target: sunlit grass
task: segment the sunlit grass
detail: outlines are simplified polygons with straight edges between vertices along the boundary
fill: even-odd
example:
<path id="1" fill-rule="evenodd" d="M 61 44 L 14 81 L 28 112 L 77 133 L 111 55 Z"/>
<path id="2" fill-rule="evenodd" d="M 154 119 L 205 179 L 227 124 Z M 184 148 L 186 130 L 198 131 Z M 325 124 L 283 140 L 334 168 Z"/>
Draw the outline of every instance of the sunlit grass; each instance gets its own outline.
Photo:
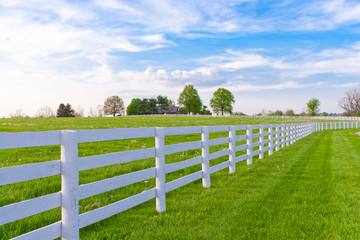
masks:
<path id="1" fill-rule="evenodd" d="M 167 212 L 163 214 L 156 214 L 154 199 L 148 202 L 81 230 L 81 237 L 85 239 L 158 238 L 211 238 L 216 239 L 229 237 L 234 238 L 240 223 L 247 223 L 252 226 L 240 226 L 242 238 L 251 238 L 253 231 L 260 231 L 252 225 L 265 227 L 268 222 L 259 217 L 273 218 L 275 214 L 272 208 L 281 208 L 277 203 L 284 204 L 281 198 L 283 191 L 296 191 L 291 187 L 296 187 L 298 182 L 304 182 L 302 176 L 308 178 L 312 176 L 310 169 L 307 175 L 296 175 L 297 171 L 284 171 L 294 164 L 294 170 L 303 168 L 301 159 L 315 159 L 315 163 L 322 161 L 328 163 L 326 159 L 321 160 L 323 155 L 334 159 L 332 164 L 337 164 L 338 156 L 343 154 L 345 159 L 350 156 L 335 144 L 331 144 L 330 155 L 323 149 L 329 150 L 327 139 L 332 139 L 351 142 L 353 148 L 357 146 L 356 138 L 352 138 L 353 129 L 328 133 L 317 133 L 281 151 L 270 157 L 266 155 L 265 160 L 255 160 L 252 166 L 246 166 L 244 162 L 237 164 L 237 172 L 230 176 L 227 169 L 212 175 L 212 189 L 203 189 L 200 180 L 167 194 Z M 0 119 L 1 131 L 17 132 L 25 131 L 65 129 L 78 129 L 161 126 L 218 125 L 239 125 L 298 122 L 298 119 L 266 119 L 194 117 L 122 117 L 120 118 L 35 119 Z M 0 207 L 9 204 L 55 192 L 60 191 L 60 175 L 0 187 Z M 60 146 L 51 146 L 6 150 L 0 150 L 0 167 L 4 167 L 60 159 Z M 80 201 L 80 212 L 83 213 L 106 205 L 155 187 L 155 179 L 145 181 L 97 195 Z M 154 147 L 154 138 L 135 139 L 79 144 L 79 157 Z M 155 166 L 154 157 L 80 172 L 80 184 L 83 184 L 153 167 Z M 60 220 L 60 208 L 1 226 L 0 227 L 0 239 L 8 239 Z M 201 155 L 201 148 L 167 155 L 166 164 L 181 161 Z M 174 144 L 182 142 L 197 141 L 201 139 L 200 133 L 178 136 L 165 137 L 166 144 Z M 200 164 L 165 175 L 168 182 L 194 172 L 201 170 Z M 274 187 L 280 177 L 285 187 L 278 185 L 279 191 L 269 194 L 267 188 Z M 218 151 L 228 147 L 227 143 L 210 147 L 210 152 Z M 228 132 L 210 133 L 210 139 L 228 136 Z M 212 166 L 227 160 L 226 156 L 210 161 Z M 252 202 L 260 197 L 268 198 L 269 204 Z M 331 167 L 322 181 L 333 175 Z M 308 183 L 318 188 L 319 183 L 315 179 Z M 226 229 L 230 224 L 229 220 L 234 222 L 231 233 Z M 237 210 L 245 211 L 246 215 L 230 213 Z M 259 239 L 263 236 L 275 236 L 280 230 L 276 228 L 274 235 L 258 235 Z M 352 160 L 351 166 L 355 169 L 359 166 Z M 326 188 L 321 194 L 327 194 L 323 200 L 332 194 L 328 194 Z M 346 195 L 342 188 L 339 188 L 339 195 Z M 287 221 L 279 228 L 283 230 L 287 227 Z M 245 140 L 236 142 L 237 145 L 246 144 Z M 303 186 L 298 186 L 303 192 L 308 190 Z M 245 131 L 238 131 L 237 135 L 245 134 Z M 320 233 L 322 225 L 317 224 Z M 326 207 L 320 205 L 316 207 L 321 209 Z M 245 150 L 236 154 L 245 154 Z M 259 218 L 253 217 L 253 211 Z M 284 219 L 289 218 L 284 212 Z M 260 206 L 261 211 L 254 209 Z M 333 151 L 337 148 L 341 153 Z M 309 200 L 303 200 L 305 205 Z M 217 227 L 220 231 L 215 234 Z M 213 225 L 212 229 L 206 225 Z M 307 151 L 310 146 L 314 147 Z"/>

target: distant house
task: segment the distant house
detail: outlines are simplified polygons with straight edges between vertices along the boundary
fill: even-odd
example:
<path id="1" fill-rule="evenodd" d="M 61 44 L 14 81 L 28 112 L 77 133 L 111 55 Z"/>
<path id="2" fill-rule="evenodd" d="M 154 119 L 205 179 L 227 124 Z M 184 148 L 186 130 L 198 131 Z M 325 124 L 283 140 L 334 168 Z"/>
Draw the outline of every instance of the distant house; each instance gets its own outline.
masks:
<path id="1" fill-rule="evenodd" d="M 179 109 L 179 106 L 170 106 L 169 105 L 168 110 L 160 110 L 159 108 L 159 114 L 167 115 L 168 114 L 177 114 Z"/>

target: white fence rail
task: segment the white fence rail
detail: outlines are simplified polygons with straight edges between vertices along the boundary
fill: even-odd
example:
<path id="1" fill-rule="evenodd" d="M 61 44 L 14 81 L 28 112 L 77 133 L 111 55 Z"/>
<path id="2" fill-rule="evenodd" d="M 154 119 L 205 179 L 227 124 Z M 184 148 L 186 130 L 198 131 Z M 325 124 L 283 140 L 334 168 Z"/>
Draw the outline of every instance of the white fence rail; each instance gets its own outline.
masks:
<path id="1" fill-rule="evenodd" d="M 51 194 L 0 207 L 0 225 L 6 224 L 33 215 L 59 207 L 62 207 L 62 217 L 60 221 L 17 237 L 14 239 L 51 239 L 59 237 L 66 239 L 79 239 L 79 229 L 114 215 L 154 198 L 156 198 L 156 208 L 158 212 L 166 211 L 166 193 L 197 180 L 202 179 L 203 188 L 208 188 L 212 185 L 210 175 L 225 168 L 229 168 L 229 173 L 234 173 L 236 169 L 236 163 L 246 160 L 248 164 L 252 164 L 253 157 L 257 155 L 262 159 L 266 150 L 270 156 L 276 151 L 316 131 L 335 129 L 358 128 L 360 122 L 330 122 L 326 123 L 314 123 L 294 124 L 223 126 L 152 128 L 137 128 L 94 130 L 73 130 L 39 132 L 11 133 L 0 133 L 0 149 L 22 148 L 27 147 L 55 145 L 61 145 L 61 160 L 9 167 L 0 168 L 0 186 L 61 174 L 61 192 Z M 125 199 L 79 215 L 79 200 L 122 187 L 156 177 L 156 187 Z M 153 137 L 155 141 L 155 148 L 150 148 L 78 158 L 78 143 L 140 138 Z M 156 167 L 121 175 L 91 183 L 79 185 L 79 171 L 143 159 L 155 157 Z M 201 149 L 201 156 L 170 164 L 165 164 L 165 155 L 185 151 L 191 149 Z M 201 134 L 201 141 L 165 145 L 165 136 L 191 134 Z M 193 173 L 166 183 L 166 174 L 201 163 L 202 170 Z M 228 148 L 213 153 L 209 153 L 209 147 L 228 143 Z M 228 137 L 209 139 L 209 134 L 215 132 L 228 132 Z M 228 156 L 228 160 L 214 166 L 210 167 L 210 161 L 223 156 Z M 236 135 L 238 130 L 246 130 L 246 134 Z M 246 154 L 236 156 L 236 152 L 246 150 Z M 246 140 L 246 144 L 239 145 L 235 143 Z"/>
<path id="2" fill-rule="evenodd" d="M 259 115 L 255 115 L 257 114 L 251 115 L 203 115 L 197 114 L 199 115 L 179 114 L 170 114 L 166 115 L 162 114 L 148 114 L 144 115 L 127 115 L 127 117 L 137 117 L 142 116 L 146 117 L 153 116 L 160 117 L 158 116 L 169 117 L 221 117 L 219 118 L 224 117 L 245 118 L 271 118 L 292 119 L 305 119 L 324 120 L 331 120 L 352 121 L 360 121 L 360 117 L 352 116 L 279 116 Z"/>

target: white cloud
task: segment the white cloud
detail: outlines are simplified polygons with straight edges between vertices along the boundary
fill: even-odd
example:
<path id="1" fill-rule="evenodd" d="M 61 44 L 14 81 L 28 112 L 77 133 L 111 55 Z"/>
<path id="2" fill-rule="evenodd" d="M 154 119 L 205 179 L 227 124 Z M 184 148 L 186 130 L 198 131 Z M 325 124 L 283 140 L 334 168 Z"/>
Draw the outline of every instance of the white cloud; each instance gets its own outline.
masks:
<path id="1" fill-rule="evenodd" d="M 334 88 L 343 88 L 356 87 L 360 87 L 360 79 L 358 82 L 354 82 L 341 84 L 335 84 L 331 86 Z"/>
<path id="2" fill-rule="evenodd" d="M 295 66 L 292 71 L 287 72 L 287 75 L 300 78 L 317 74 L 329 73 L 336 74 L 346 75 L 351 76 L 360 76 L 360 51 L 357 51 L 351 48 L 345 49 L 331 49 L 325 50 L 319 53 L 313 53 L 309 58 L 290 63 L 291 65 Z"/>
<path id="3" fill-rule="evenodd" d="M 25 1 L 19 0 L 2 0 L 0 3 L 8 12 L 12 14 L 21 13 L 21 15 L 36 21 L 44 22 L 48 22 L 55 21 L 64 23 L 70 21 L 84 22 L 96 18 L 96 15 L 89 9 L 87 3 L 82 3 L 81 5 L 71 4 L 61 0 L 54 0 L 50 1 L 44 0 L 29 0 Z"/>
<path id="4" fill-rule="evenodd" d="M 134 1 L 98 0 L 78 3 L 58 0 L 51 1 L 39 0 L 0 0 L 0 74 L 1 78 L 0 101 L 17 103 L 26 110 L 48 104 L 56 107 L 59 101 L 74 101 L 73 105 L 94 106 L 100 103 L 110 94 L 122 94 L 128 102 L 132 97 L 147 97 L 159 94 L 177 96 L 185 84 L 191 83 L 198 87 L 200 91 L 208 96 L 215 88 L 223 86 L 237 92 L 291 89 L 299 89 L 311 86 L 302 82 L 303 78 L 318 74 L 327 73 L 360 77 L 360 43 L 356 42 L 350 47 L 342 49 L 326 49 L 320 52 L 307 52 L 308 57 L 299 56 L 297 60 L 290 60 L 285 57 L 273 57 L 267 49 L 228 50 L 224 53 L 196 60 L 193 67 L 175 67 L 170 71 L 158 64 L 157 68 L 149 67 L 143 71 L 128 70 L 119 63 L 122 59 L 121 52 L 136 53 L 161 48 L 177 46 L 176 38 L 180 36 L 191 39 L 207 37 L 215 38 L 223 33 L 256 32 L 279 30 L 284 31 L 331 29 L 360 21 L 360 4 L 354 1 L 332 1 L 306 2 L 294 8 L 291 1 L 283 0 L 277 8 L 269 9 L 267 14 L 256 16 L 257 1 L 247 0 L 229 1 L 223 0 L 175 1 Z M 256 75 L 258 69 L 271 72 L 272 76 Z M 317 82 L 318 86 L 329 85 L 325 80 Z M 352 87 L 351 83 L 337 84 L 337 86 Z M 12 104 L 11 111 L 18 108 Z M 1 111 L 10 112 L 9 108 Z M 254 70 L 251 74 L 246 70 Z"/>
<path id="5" fill-rule="evenodd" d="M 332 19 L 334 23 L 339 24 L 351 21 L 360 22 L 360 3 L 355 1 L 336 0 L 332 0 L 334 1 L 325 2 L 323 6 L 323 8 L 324 12 L 332 15 Z"/>
<path id="6" fill-rule="evenodd" d="M 264 49 L 247 50 L 247 52 L 243 51 L 235 51 L 228 49 L 223 55 L 213 56 L 197 60 L 201 63 L 205 65 L 214 72 L 227 71 L 237 71 L 243 69 L 264 67 L 278 69 L 289 69 L 293 68 L 293 66 L 284 62 L 282 59 L 276 59 L 272 57 L 265 56 L 257 52 L 268 52 Z"/>

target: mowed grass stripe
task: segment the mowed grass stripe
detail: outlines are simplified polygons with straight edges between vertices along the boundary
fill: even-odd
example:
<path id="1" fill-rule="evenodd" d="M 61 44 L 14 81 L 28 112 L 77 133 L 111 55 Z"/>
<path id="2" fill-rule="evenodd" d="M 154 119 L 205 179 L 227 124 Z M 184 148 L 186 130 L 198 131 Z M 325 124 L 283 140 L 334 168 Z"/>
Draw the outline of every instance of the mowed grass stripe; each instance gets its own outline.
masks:
<path id="1" fill-rule="evenodd" d="M 333 142 L 333 146 L 342 150 L 333 155 L 332 158 L 334 182 L 334 186 L 338 208 L 336 214 L 338 222 L 332 226 L 337 230 L 334 238 L 339 239 L 360 239 L 360 203 L 359 205 L 360 197 L 360 136 L 356 135 L 354 130 L 347 130 L 343 131 L 338 131 L 334 133 L 334 137 L 337 143 Z"/>
<path id="2" fill-rule="evenodd" d="M 203 190 L 199 181 L 167 194 L 167 212 L 160 214 L 154 212 L 154 201 L 152 201 L 81 230 L 81 238 L 87 239 L 230 239 L 359 239 L 359 222 L 358 218 L 360 211 L 359 196 L 359 147 L 360 137 L 356 138 L 352 135 L 354 131 L 335 131 L 319 132 L 299 141 L 295 144 L 261 160 L 255 160 L 253 166 L 247 166 L 243 163 L 237 165 L 237 170 L 235 174 L 229 175 L 226 169 L 212 176 L 212 188 Z"/>

